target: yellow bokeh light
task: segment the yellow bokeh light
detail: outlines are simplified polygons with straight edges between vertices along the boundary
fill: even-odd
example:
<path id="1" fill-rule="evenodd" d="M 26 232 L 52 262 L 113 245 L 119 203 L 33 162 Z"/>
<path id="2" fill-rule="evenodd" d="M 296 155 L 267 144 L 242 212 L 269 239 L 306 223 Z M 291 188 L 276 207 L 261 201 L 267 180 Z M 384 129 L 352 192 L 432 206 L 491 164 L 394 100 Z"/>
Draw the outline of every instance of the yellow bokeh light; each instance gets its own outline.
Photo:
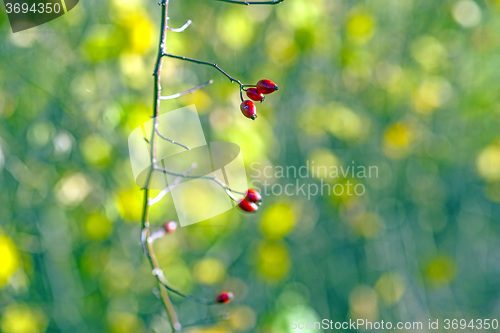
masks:
<path id="1" fill-rule="evenodd" d="M 188 182 L 184 182 L 181 187 L 177 188 L 175 205 L 179 214 L 183 213 L 187 220 L 194 221 L 202 221 L 207 219 L 207 217 L 212 217 L 218 215 L 226 209 L 231 208 L 229 200 L 216 184 L 207 180 L 196 179 Z"/>
<path id="2" fill-rule="evenodd" d="M 278 17 L 286 26 L 290 26 L 295 28 L 299 28 L 311 26 L 317 26 L 319 22 L 324 21 L 323 16 L 325 8 L 324 0 L 304 0 L 300 1 L 290 1 L 287 5 L 282 7 L 279 11 L 275 11 Z"/>
<path id="3" fill-rule="evenodd" d="M 375 25 L 374 18 L 370 14 L 366 13 L 356 13 L 351 15 L 347 23 L 346 29 L 348 37 L 357 42 L 364 43 L 370 40 L 373 36 L 375 29 Z"/>
<path id="4" fill-rule="evenodd" d="M 81 149 L 84 159 L 89 163 L 98 166 L 107 166 L 110 162 L 111 146 L 105 139 L 100 136 L 96 135 L 91 135 L 83 140 L 81 144 Z"/>
<path id="5" fill-rule="evenodd" d="M 126 25 L 131 28 L 130 32 L 130 48 L 126 50 L 138 54 L 144 54 L 147 50 L 153 46 L 154 37 L 155 33 L 153 26 L 151 22 L 147 17 L 142 16 L 138 16 L 133 18 L 133 24 Z"/>
<path id="6" fill-rule="evenodd" d="M 134 333 L 142 331 L 142 321 L 134 314 L 123 312 L 112 312 L 108 314 L 108 319 L 107 317 L 110 332 L 115 333 Z"/>
<path id="7" fill-rule="evenodd" d="M 323 107 L 315 107 L 311 108 L 302 114 L 299 122 L 299 126 L 302 127 L 307 134 L 313 136 L 321 136 L 325 131 L 342 140 L 349 141 L 361 141 L 368 135 L 370 127 L 370 121 L 347 107 L 337 103 L 333 103 Z M 328 122 L 324 120 L 328 118 Z"/>
<path id="8" fill-rule="evenodd" d="M 478 4 L 474 1 L 468 0 L 463 0 L 456 3 L 453 7 L 452 13 L 454 20 L 462 26 L 466 28 L 471 28 L 477 26 L 481 22 L 482 16 L 481 9 Z"/>
<path id="9" fill-rule="evenodd" d="M 449 284 L 454 278 L 456 274 L 456 267 L 455 263 L 453 259 L 447 256 L 439 256 L 431 261 L 427 266 L 425 270 L 425 274 L 431 284 L 439 286 Z"/>
<path id="10" fill-rule="evenodd" d="M 85 226 L 85 230 L 88 237 L 93 240 L 102 240 L 108 238 L 112 230 L 112 225 L 110 221 L 104 216 L 98 213 L 94 213 L 89 215 L 86 220 Z"/>
<path id="11" fill-rule="evenodd" d="M 349 297 L 350 313 L 351 318 L 356 319 L 364 319 L 369 321 L 373 321 L 377 319 L 378 315 L 377 295 L 373 289 L 367 286 L 360 285 L 356 287 L 351 293 Z"/>
<path id="12" fill-rule="evenodd" d="M 256 321 L 256 315 L 254 311 L 250 307 L 244 306 L 240 306 L 231 310 L 231 314 L 229 318 L 230 323 L 233 328 L 239 331 L 247 331 L 251 330 L 255 327 Z"/>
<path id="13" fill-rule="evenodd" d="M 252 22 L 245 11 L 239 8 L 231 8 L 226 11 L 218 21 L 217 30 L 220 37 L 227 47 L 234 50 L 240 50 L 251 44 L 253 39 L 254 33 L 252 27 Z"/>
<path id="14" fill-rule="evenodd" d="M 16 304 L 12 304 L 3 309 L 0 328 L 2 332 L 7 333 L 41 333 L 46 331 L 47 321 L 46 316 L 39 310 L 31 308 L 26 305 Z"/>
<path id="15" fill-rule="evenodd" d="M 299 115 L 298 125 L 308 136 L 313 137 L 319 137 L 324 136 L 325 129 L 324 128 L 325 123 L 323 120 L 326 116 L 327 112 L 322 108 L 314 106 L 306 110 Z"/>
<path id="16" fill-rule="evenodd" d="M 285 203 L 277 203 L 267 209 L 263 214 L 260 227 L 262 232 L 266 238 L 275 240 L 276 239 L 280 239 L 284 237 L 291 232 L 296 222 L 295 213 L 292 207 Z"/>
<path id="17" fill-rule="evenodd" d="M 353 219 L 352 223 L 352 227 L 355 233 L 361 236 L 366 238 L 370 238 L 374 237 L 379 234 L 382 227 L 382 223 L 380 218 L 378 215 L 371 213 L 363 213 L 358 215 Z"/>
<path id="18" fill-rule="evenodd" d="M 331 167 L 342 165 L 340 159 L 331 151 L 322 147 L 311 152 L 308 157 L 311 175 L 316 178 L 332 182 L 337 180 L 333 177 L 330 177 Z"/>
<path id="19" fill-rule="evenodd" d="M 56 195 L 58 200 L 62 203 L 66 205 L 76 205 L 83 201 L 90 192 L 91 190 L 91 186 L 86 176 L 80 173 L 75 173 L 64 177 L 60 180 L 56 186 Z"/>
<path id="20" fill-rule="evenodd" d="M 476 162 L 477 169 L 479 174 L 484 180 L 489 181 L 500 181 L 500 144 L 498 143 L 489 146 L 485 148 L 481 151 L 477 157 Z"/>
<path id="21" fill-rule="evenodd" d="M 124 260 L 118 259 L 114 259 L 110 257 L 106 264 L 100 268 L 98 275 L 100 279 L 100 292 L 107 295 L 112 295 L 116 293 L 123 293 L 136 287 L 133 284 L 137 271 L 132 264 Z"/>
<path id="22" fill-rule="evenodd" d="M 127 37 L 127 44 L 122 51 L 125 53 L 130 53 L 143 54 L 154 46 L 155 35 L 155 31 L 152 23 L 148 16 L 147 16 L 140 11 L 137 11 L 123 16 L 117 21 L 117 25 L 124 31 Z"/>
<path id="23" fill-rule="evenodd" d="M 362 193 L 364 191 L 356 187 L 358 184 L 362 184 L 358 179 L 352 178 L 346 178 L 341 177 L 337 178 L 330 178 L 333 185 L 331 191 L 331 195 L 330 197 L 333 202 L 341 205 L 341 209 L 348 211 L 360 204 L 360 196 L 356 195 L 356 192 Z M 370 237 L 375 236 L 375 233 L 378 232 L 378 227 L 373 224 L 368 224 L 364 226 L 360 225 L 357 226 L 365 229 L 361 231 L 366 233 L 366 237 Z M 356 230 L 356 227 L 353 225 L 355 227 L 355 231 L 360 232 L 361 230 Z M 355 223 L 360 223 L 359 221 L 355 221 Z M 373 221 L 369 221 L 368 223 L 373 223 Z"/>
<path id="24" fill-rule="evenodd" d="M 363 119 L 353 111 L 346 107 L 339 105 L 332 105 L 327 110 L 328 121 L 324 123 L 326 128 L 334 135 L 340 139 L 348 141 L 354 141 L 360 139 L 362 139 L 363 135 L 367 134 L 369 126 L 369 122 Z"/>
<path id="25" fill-rule="evenodd" d="M 193 268 L 193 275 L 197 282 L 201 283 L 199 284 L 212 285 L 221 282 L 224 278 L 226 274 L 226 268 L 223 262 L 218 259 L 212 258 L 207 258 L 197 261 Z"/>
<path id="26" fill-rule="evenodd" d="M 124 110 L 126 117 L 125 130 L 127 131 L 126 134 L 129 135 L 129 131 L 133 130 L 138 127 L 142 125 L 150 119 L 151 114 L 152 110 L 150 105 L 140 104 L 131 105 L 127 106 Z M 147 135 L 151 135 L 148 132 Z"/>
<path id="27" fill-rule="evenodd" d="M 398 302 L 404 294 L 406 286 L 405 281 L 401 275 L 395 272 L 389 272 L 382 275 L 378 280 L 375 285 L 375 289 L 378 295 L 383 302 L 388 305 L 392 305 Z"/>
<path id="28" fill-rule="evenodd" d="M 239 114 L 236 120 L 222 132 L 220 134 L 220 140 L 232 142 L 237 144 L 240 146 L 242 154 L 245 158 L 245 160 L 250 161 L 262 160 L 266 157 L 266 153 L 273 150 L 274 146 L 273 144 L 274 140 L 272 129 L 269 124 L 264 121 L 259 122 L 259 127 L 248 126 L 247 118 L 243 117 Z"/>
<path id="29" fill-rule="evenodd" d="M 401 122 L 399 122 L 392 125 L 387 128 L 384 135 L 383 146 L 383 150 L 386 155 L 391 158 L 401 158 L 406 156 L 410 152 L 411 144 L 414 140 L 414 131 L 409 127 L 411 126 Z"/>
<path id="30" fill-rule="evenodd" d="M 202 90 L 200 90 L 195 93 L 191 94 L 190 95 L 189 102 L 186 104 L 193 104 L 195 105 L 198 112 L 200 114 L 206 113 L 208 111 L 212 111 L 209 109 L 212 104 L 212 100 L 211 95 L 210 95 Z"/>
<path id="31" fill-rule="evenodd" d="M 137 189 L 132 190 L 125 190 L 118 193 L 115 197 L 115 202 L 122 218 L 126 221 L 131 221 L 136 222 L 140 221 L 141 217 L 143 201 L 142 193 Z"/>
<path id="32" fill-rule="evenodd" d="M 258 259 L 257 268 L 259 273 L 268 280 L 273 281 L 280 280 L 285 277 L 290 269 L 291 264 L 287 248 L 283 243 L 267 242 L 262 242 L 258 248 Z"/>
<path id="33" fill-rule="evenodd" d="M 441 78 L 433 78 L 424 81 L 417 89 L 414 93 L 413 97 L 413 101 L 414 109 L 417 113 L 424 114 L 430 113 L 437 108 L 441 106 L 450 98 L 451 92 L 451 85 L 445 80 Z"/>
<path id="34" fill-rule="evenodd" d="M 130 14 L 141 10 L 144 5 L 144 0 L 112 0 L 110 3 L 112 9 L 112 13 L 117 16 L 120 17 L 126 16 Z"/>
<path id="35" fill-rule="evenodd" d="M 89 61 L 94 62 L 110 59 L 117 57 L 123 48 L 123 44 L 125 41 L 125 37 L 123 31 L 112 25 L 96 25 L 89 29 L 80 49 L 84 58 Z"/>
<path id="36" fill-rule="evenodd" d="M 388 128 L 385 134 L 385 139 L 386 143 L 394 147 L 404 147 L 408 146 L 412 139 L 411 132 L 408 127 L 401 123 L 398 123 Z"/>
<path id="37" fill-rule="evenodd" d="M 20 262 L 19 254 L 15 244 L 10 238 L 5 235 L 0 235 L 0 288 L 6 285 L 10 276 L 19 268 Z"/>
<path id="38" fill-rule="evenodd" d="M 193 286 L 193 280 L 192 271 L 186 262 L 178 257 L 171 261 L 168 265 L 168 270 L 165 271 L 165 275 L 167 279 L 176 289 L 185 291 L 185 292 L 189 293 Z"/>
<path id="39" fill-rule="evenodd" d="M 143 56 L 138 54 L 122 54 L 119 58 L 119 63 L 121 71 L 126 79 L 124 82 L 131 87 L 136 89 L 140 89 L 144 87 L 149 81 L 149 77 L 150 76 L 146 75 L 147 70 L 145 65 Z"/>
<path id="40" fill-rule="evenodd" d="M 422 36 L 412 43 L 411 50 L 412 54 L 414 58 L 425 70 L 430 71 L 437 69 L 447 62 L 447 51 L 440 41 L 433 37 L 429 36 Z"/>
<path id="41" fill-rule="evenodd" d="M 270 32 L 266 39 L 266 52 L 272 62 L 280 65 L 280 67 L 288 67 L 294 64 L 296 61 L 300 50 L 294 38 L 294 36 L 284 31 L 274 31 Z"/>

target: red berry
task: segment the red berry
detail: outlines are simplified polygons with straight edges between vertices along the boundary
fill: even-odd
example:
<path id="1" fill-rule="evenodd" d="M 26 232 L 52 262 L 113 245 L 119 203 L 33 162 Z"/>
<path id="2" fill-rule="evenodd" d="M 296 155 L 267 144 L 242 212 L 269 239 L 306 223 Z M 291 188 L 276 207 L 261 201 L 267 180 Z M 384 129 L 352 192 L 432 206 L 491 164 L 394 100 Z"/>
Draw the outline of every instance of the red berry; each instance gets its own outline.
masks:
<path id="1" fill-rule="evenodd" d="M 240 203 L 239 201 L 238 207 L 244 211 L 249 212 L 254 212 L 258 210 L 258 207 L 256 203 L 252 202 L 250 202 L 244 199 Z"/>
<path id="2" fill-rule="evenodd" d="M 254 189 L 248 189 L 245 199 L 247 201 L 255 203 L 259 205 L 261 203 L 262 199 L 262 198 L 259 192 Z"/>
<path id="3" fill-rule="evenodd" d="M 233 296 L 232 292 L 222 292 L 216 296 L 216 303 L 222 303 L 226 304 L 230 302 L 232 300 Z"/>
<path id="4" fill-rule="evenodd" d="M 264 95 L 257 90 L 257 88 L 253 87 L 246 89 L 246 93 L 249 98 L 254 101 L 258 101 L 261 102 L 265 99 Z"/>
<path id="5" fill-rule="evenodd" d="M 256 87 L 259 92 L 263 94 L 269 94 L 279 90 L 279 87 L 273 82 L 269 80 L 265 79 L 258 81 Z"/>
<path id="6" fill-rule="evenodd" d="M 165 223 L 164 228 L 167 233 L 172 233 L 176 230 L 177 226 L 177 223 L 173 221 L 169 221 Z"/>
<path id="7" fill-rule="evenodd" d="M 241 103 L 240 108 L 244 116 L 253 120 L 255 120 L 257 117 L 256 107 L 254 103 L 253 102 L 249 100 L 245 100 L 245 101 Z"/>

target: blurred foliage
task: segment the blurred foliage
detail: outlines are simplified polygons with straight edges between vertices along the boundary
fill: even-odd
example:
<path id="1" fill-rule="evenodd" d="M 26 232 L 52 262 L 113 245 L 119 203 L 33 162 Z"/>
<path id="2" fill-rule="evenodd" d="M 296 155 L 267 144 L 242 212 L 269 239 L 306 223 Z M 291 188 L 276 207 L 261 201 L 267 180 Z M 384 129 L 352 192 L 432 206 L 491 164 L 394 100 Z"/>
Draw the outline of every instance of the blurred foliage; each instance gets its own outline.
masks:
<path id="1" fill-rule="evenodd" d="M 492 318 L 500 313 L 500 245 L 500 85 L 500 0 L 436 0 L 376 1 L 287 0 L 278 6 L 236 6 L 214 1 L 170 0 L 170 24 L 176 28 L 190 18 L 194 23 L 185 33 L 168 33 L 168 52 L 215 62 L 244 83 L 270 77 L 281 89 L 259 107 L 259 120 L 252 122 L 240 115 L 237 87 L 212 69 L 167 58 L 163 71 L 164 94 L 175 93 L 213 78 L 216 82 L 205 89 L 164 104 L 165 111 L 196 104 L 208 140 L 238 143 L 249 168 L 254 161 L 263 166 L 302 166 L 313 160 L 317 166 L 359 165 L 378 166 L 378 177 L 330 179 L 321 173 L 309 182 L 364 184 L 364 196 L 334 195 L 297 196 L 267 195 L 259 212 L 251 216 L 232 210 L 213 219 L 184 228 L 155 245 L 167 278 L 178 288 L 197 295 L 214 295 L 221 290 L 233 290 L 236 301 L 227 307 L 206 308 L 172 296 L 184 324 L 229 311 L 230 318 L 191 332 L 289 332 L 290 319 L 305 321 L 353 319 L 427 321 L 427 317 Z M 142 196 L 131 175 L 126 136 L 151 116 L 153 64 L 160 18 L 157 1 L 136 0 L 84 1 L 63 17 L 34 29 L 12 34 L 5 13 L 0 13 L 0 331 L 7 333 L 70 332 L 166 332 L 168 327 L 163 309 L 153 292 L 155 282 L 138 242 Z M 166 220 L 176 219 L 171 198 L 167 197 L 153 209 L 151 221 L 157 229 Z M 272 184 L 294 184 L 296 179 L 273 177 Z"/>

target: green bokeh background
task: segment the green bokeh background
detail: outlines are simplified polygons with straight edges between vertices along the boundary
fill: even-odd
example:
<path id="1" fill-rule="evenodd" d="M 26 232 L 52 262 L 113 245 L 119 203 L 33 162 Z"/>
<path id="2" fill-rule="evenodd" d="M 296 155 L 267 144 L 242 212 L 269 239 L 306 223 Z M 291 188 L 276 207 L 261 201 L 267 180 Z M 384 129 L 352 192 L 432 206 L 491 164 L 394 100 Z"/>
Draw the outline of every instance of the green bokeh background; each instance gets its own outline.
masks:
<path id="1" fill-rule="evenodd" d="M 280 91 L 258 106 L 259 118 L 253 123 L 239 112 L 238 87 L 211 68 L 166 58 L 162 76 L 164 94 L 175 93 L 214 78 L 214 84 L 201 91 L 164 103 L 169 111 L 195 103 L 208 141 L 229 141 L 240 145 L 253 184 L 296 184 L 293 178 L 258 179 L 254 168 L 300 166 L 313 162 L 318 166 L 377 166 L 378 178 L 325 177 L 325 184 L 362 184 L 366 190 L 363 196 L 326 194 L 309 196 L 268 193 L 258 213 L 249 215 L 233 210 L 207 221 L 183 228 L 154 244 L 160 261 L 171 284 L 188 293 L 210 297 L 222 290 L 233 290 L 236 299 L 229 305 L 209 308 L 172 296 L 182 322 L 187 325 L 229 311 L 230 319 L 190 327 L 189 332 L 291 332 L 289 321 L 346 320 L 360 318 L 376 321 L 423 321 L 447 318 L 500 318 L 500 84 L 500 1 L 410 0 L 400 1 L 288 0 L 277 6 L 239 6 L 208 0 L 170 0 L 170 24 L 176 28 L 190 18 L 194 23 L 183 33 L 168 32 L 168 52 L 214 62 L 247 84 L 266 77 L 280 84 Z M 62 17 L 36 28 L 13 35 L 4 10 L 0 17 L 0 331 L 7 333 L 69 332 L 169 332 L 166 315 L 154 293 L 155 282 L 139 242 L 142 197 L 131 173 L 127 144 L 128 133 L 150 118 L 152 106 L 152 74 L 159 30 L 160 9 L 156 1 L 136 0 L 84 1 Z M 176 217 L 171 198 L 167 196 L 152 212 L 151 221 L 155 229 Z M 318 177 L 299 180 L 307 184 L 322 184 Z"/>

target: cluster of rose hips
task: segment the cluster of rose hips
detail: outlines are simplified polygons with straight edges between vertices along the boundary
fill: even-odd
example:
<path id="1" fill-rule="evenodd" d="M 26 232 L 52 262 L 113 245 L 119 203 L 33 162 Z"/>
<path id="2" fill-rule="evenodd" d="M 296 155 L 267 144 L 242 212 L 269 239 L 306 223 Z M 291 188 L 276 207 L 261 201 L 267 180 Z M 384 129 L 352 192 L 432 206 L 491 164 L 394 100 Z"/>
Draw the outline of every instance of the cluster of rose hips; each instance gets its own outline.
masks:
<path id="1" fill-rule="evenodd" d="M 254 189 L 248 189 L 246 196 L 243 200 L 239 202 L 238 207 L 242 210 L 248 212 L 256 212 L 261 204 L 262 202 L 262 198 L 259 192 Z"/>
<path id="2" fill-rule="evenodd" d="M 242 88 L 246 93 L 246 94 L 251 100 L 243 100 L 240 106 L 241 111 L 245 117 L 255 120 L 257 117 L 257 112 L 256 107 L 253 101 L 263 102 L 266 94 L 270 94 L 280 89 L 275 83 L 270 80 L 264 79 L 258 81 L 256 85 L 246 89 Z"/>

